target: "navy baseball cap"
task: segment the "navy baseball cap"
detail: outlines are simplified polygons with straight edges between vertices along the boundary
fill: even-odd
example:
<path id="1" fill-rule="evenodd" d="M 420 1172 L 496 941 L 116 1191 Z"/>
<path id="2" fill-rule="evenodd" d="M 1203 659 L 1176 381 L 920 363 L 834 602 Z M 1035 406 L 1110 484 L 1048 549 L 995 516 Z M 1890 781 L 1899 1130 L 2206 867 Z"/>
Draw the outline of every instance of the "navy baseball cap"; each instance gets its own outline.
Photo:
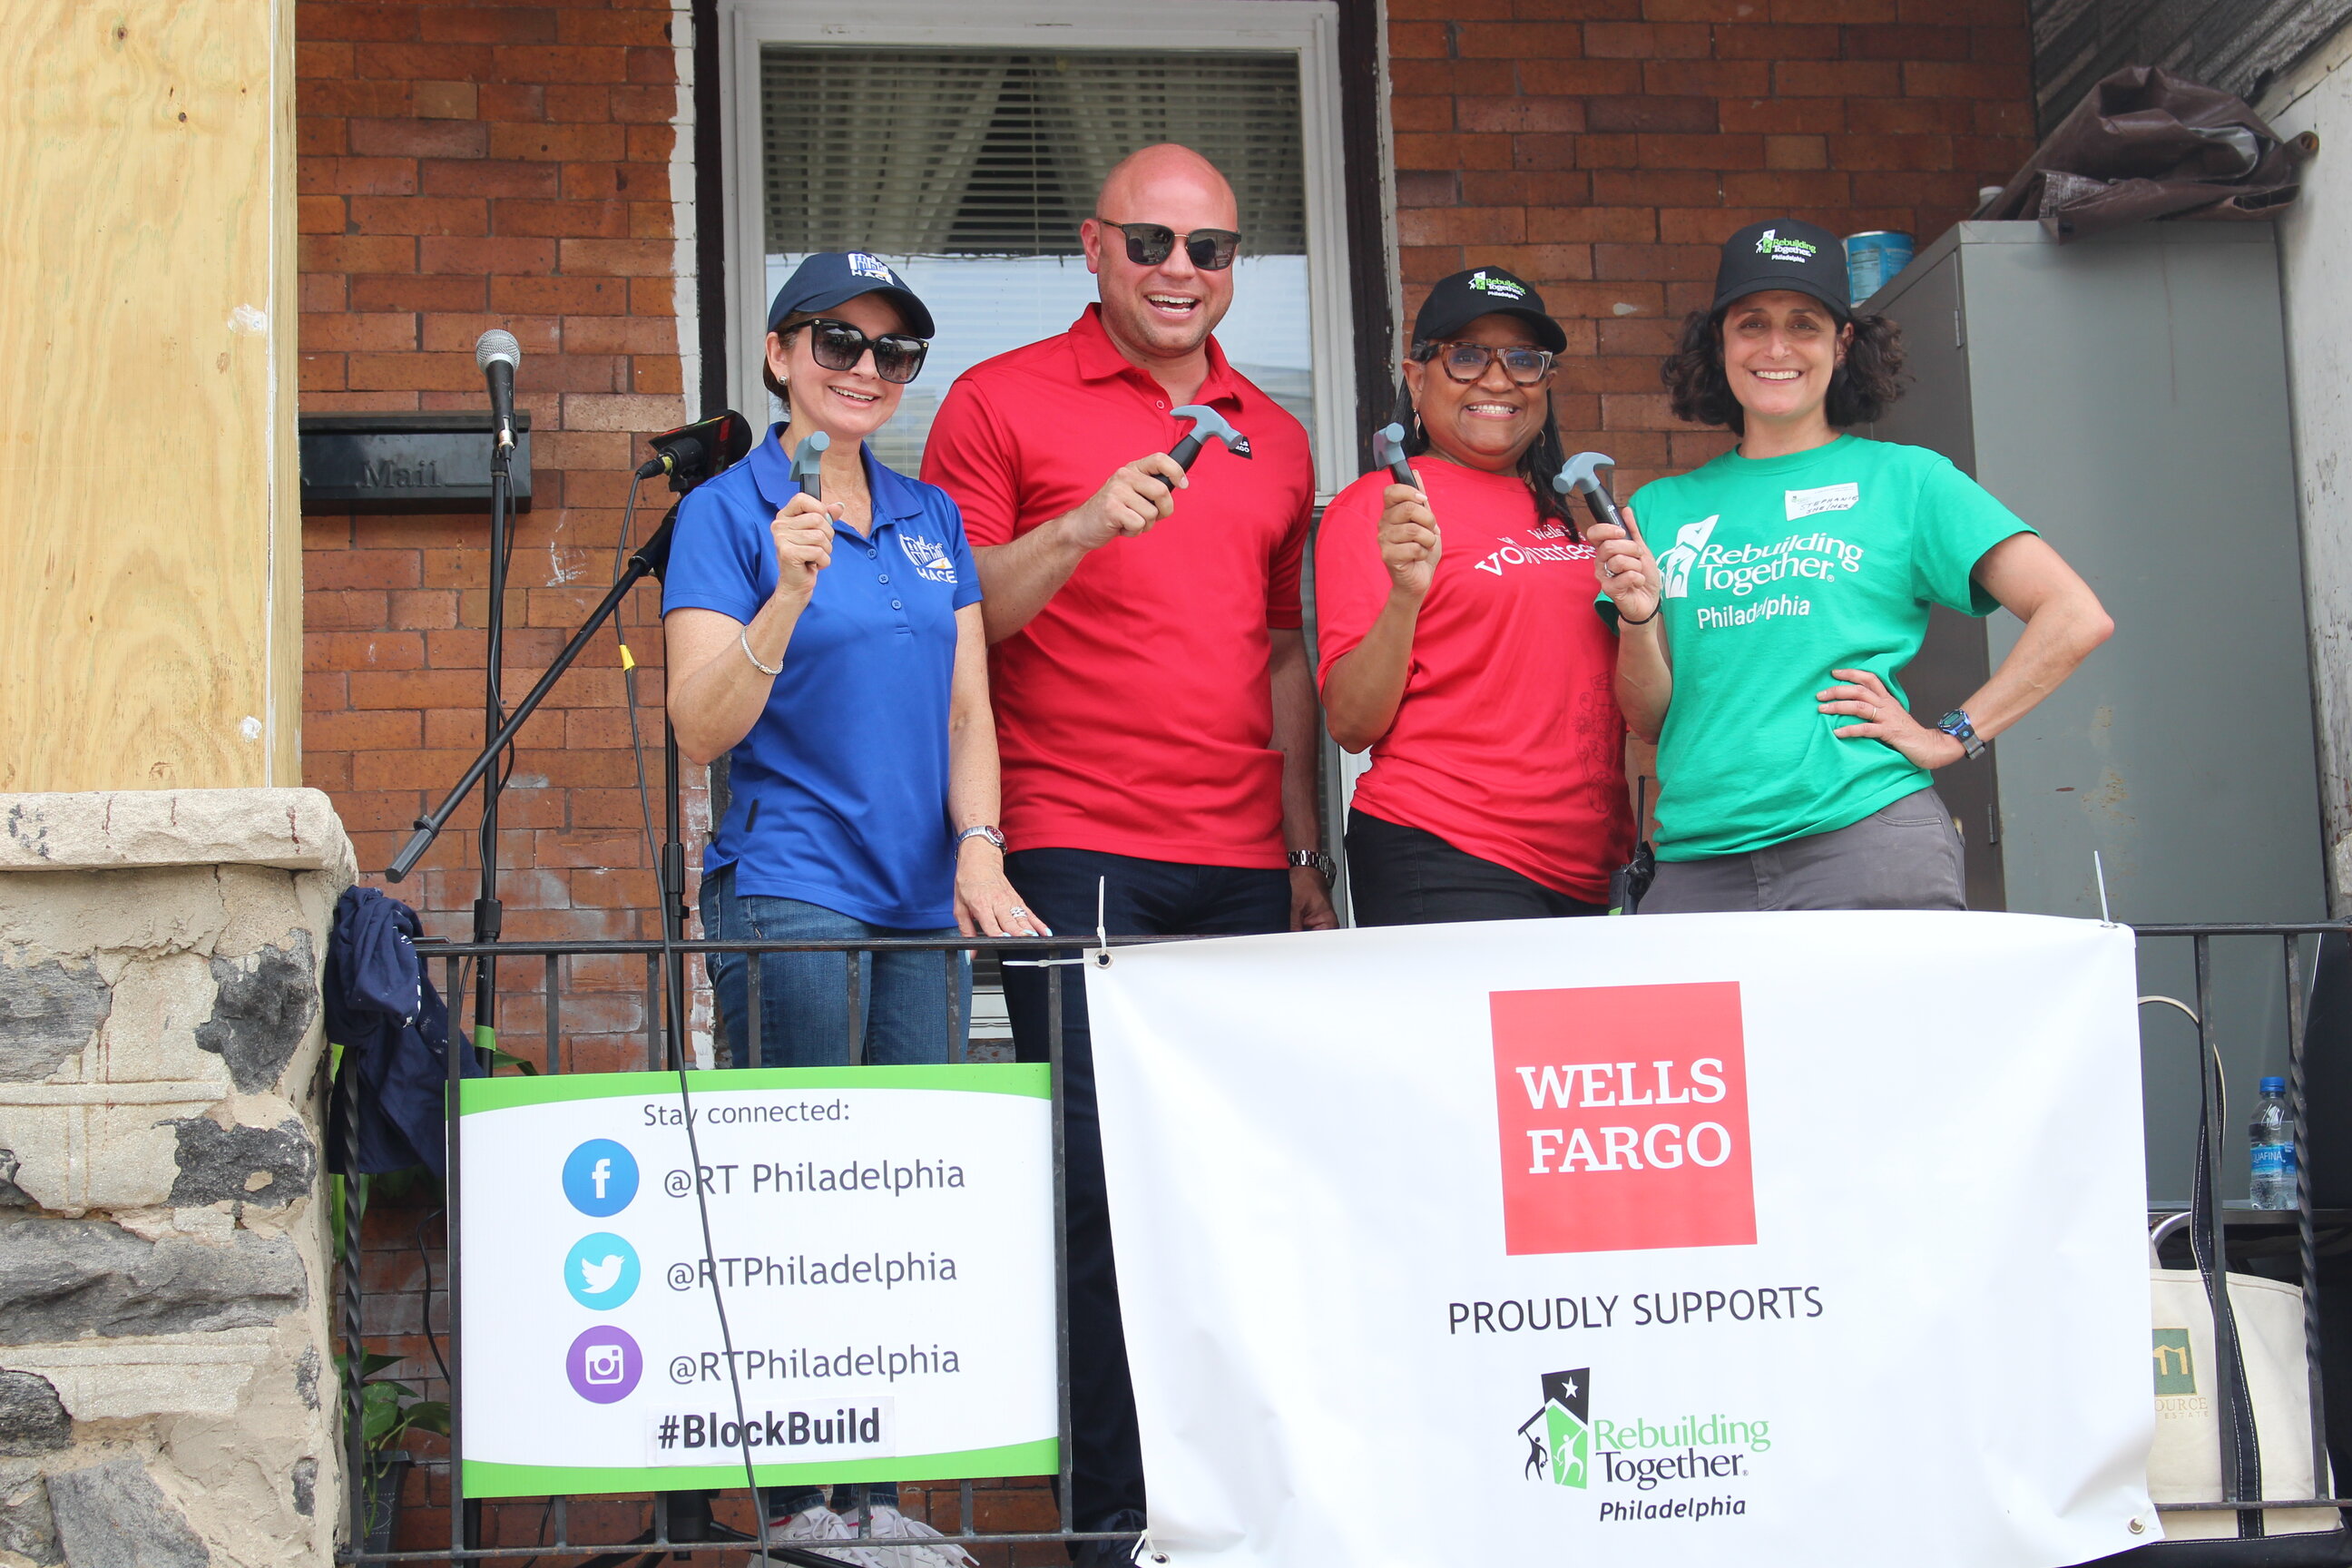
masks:
<path id="1" fill-rule="evenodd" d="M 770 332 L 794 314 L 829 310 L 849 300 L 870 293 L 885 296 L 900 313 L 905 332 L 926 341 L 935 335 L 935 325 L 929 310 L 898 274 L 879 258 L 864 252 L 819 252 L 806 257 L 775 295 L 767 321 Z"/>
<path id="2" fill-rule="evenodd" d="M 1811 296 L 1831 308 L 1841 323 L 1852 316 L 1851 289 L 1843 241 L 1826 229 L 1800 220 L 1782 219 L 1747 226 L 1735 233 L 1723 246 L 1711 313 L 1718 313 L 1747 295 L 1775 289 L 1793 290 Z"/>
<path id="3" fill-rule="evenodd" d="M 1508 314 L 1525 321 L 1532 329 L 1539 345 L 1557 354 L 1566 351 L 1567 342 L 1563 329 L 1549 315 L 1542 299 L 1533 287 L 1503 268 L 1490 266 L 1474 268 L 1448 276 L 1435 283 L 1416 315 L 1412 336 L 1417 343 L 1441 341 L 1485 314 Z"/>

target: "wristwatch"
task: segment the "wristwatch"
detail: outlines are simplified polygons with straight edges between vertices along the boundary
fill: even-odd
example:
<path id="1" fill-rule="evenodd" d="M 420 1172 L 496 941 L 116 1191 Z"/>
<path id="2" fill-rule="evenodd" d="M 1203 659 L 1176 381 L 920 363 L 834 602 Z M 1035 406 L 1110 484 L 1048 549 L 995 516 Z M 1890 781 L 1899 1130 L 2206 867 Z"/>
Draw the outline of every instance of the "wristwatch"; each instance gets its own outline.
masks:
<path id="1" fill-rule="evenodd" d="M 1311 868 L 1320 873 L 1328 887 L 1336 878 L 1336 863 L 1331 857 L 1318 849 L 1291 850 L 1287 857 L 1288 866 L 1293 868 Z"/>
<path id="2" fill-rule="evenodd" d="M 1967 759 L 1973 760 L 1982 755 L 1986 749 L 1985 742 L 1977 736 L 1969 714 L 1963 710 L 1957 709 L 1947 712 L 1937 722 L 1935 728 L 1961 742 Z"/>
<path id="3" fill-rule="evenodd" d="M 961 844 L 966 840 L 976 837 L 983 838 L 1001 852 L 1006 851 L 1007 842 L 1002 831 L 993 826 L 976 825 L 965 828 L 957 835 L 954 843 L 954 847 L 960 851 Z"/>

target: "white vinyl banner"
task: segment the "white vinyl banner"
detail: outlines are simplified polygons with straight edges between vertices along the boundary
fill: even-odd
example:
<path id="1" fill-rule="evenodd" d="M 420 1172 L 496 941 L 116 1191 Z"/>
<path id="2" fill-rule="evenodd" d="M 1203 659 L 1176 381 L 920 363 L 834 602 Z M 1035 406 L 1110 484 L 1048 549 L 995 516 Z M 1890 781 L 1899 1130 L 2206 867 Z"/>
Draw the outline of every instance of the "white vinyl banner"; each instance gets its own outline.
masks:
<path id="1" fill-rule="evenodd" d="M 1048 1474 L 1057 1469 L 1051 1120 L 1047 1070 L 1037 1065 L 728 1070 L 691 1075 L 690 1101 L 671 1072 L 468 1079 L 461 1097 L 462 1444 L 468 1497 L 532 1496 L 743 1485 L 746 1447 L 762 1485 Z"/>
<path id="2" fill-rule="evenodd" d="M 1886 1556 L 1916 1568 L 2058 1568 L 2158 1539 L 2144 1478 L 2154 1408 L 2132 933 L 2090 922 L 1996 914 L 1873 912 L 1598 919 L 1370 930 L 1129 948 L 1086 973 L 1126 1332 L 1141 1424 L 1153 1545 L 1179 1568 L 1423 1568 L 1432 1562 L 1640 1562 L 1659 1568 L 1801 1568 Z"/>

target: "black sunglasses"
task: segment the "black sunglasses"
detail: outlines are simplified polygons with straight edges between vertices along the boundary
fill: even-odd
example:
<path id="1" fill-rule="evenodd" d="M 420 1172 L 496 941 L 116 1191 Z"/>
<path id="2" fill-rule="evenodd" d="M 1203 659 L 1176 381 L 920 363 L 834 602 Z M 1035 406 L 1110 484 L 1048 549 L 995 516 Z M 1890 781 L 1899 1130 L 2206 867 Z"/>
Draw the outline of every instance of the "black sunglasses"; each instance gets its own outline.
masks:
<path id="1" fill-rule="evenodd" d="M 1499 358 L 1509 379 L 1519 386 L 1533 386 L 1546 378 L 1555 360 L 1551 352 L 1524 346 L 1496 347 L 1465 342 L 1446 342 L 1424 345 L 1420 356 L 1425 361 L 1433 359 L 1442 364 L 1449 379 L 1460 384 L 1474 384 L 1482 378 L 1490 363 Z"/>
<path id="2" fill-rule="evenodd" d="M 927 357 L 929 343 L 924 340 L 899 333 L 887 333 L 872 339 L 857 328 L 837 320 L 819 318 L 806 323 L 812 353 L 818 366 L 841 373 L 855 370 L 870 346 L 874 353 L 876 373 L 886 382 L 903 384 L 916 379 Z"/>
<path id="3" fill-rule="evenodd" d="M 1097 217 L 1096 221 L 1122 233 L 1129 259 L 1138 266 L 1156 266 L 1166 260 L 1181 237 L 1189 258 L 1195 267 L 1203 270 L 1224 270 L 1233 264 L 1240 239 L 1239 233 L 1218 229 L 1198 229 L 1181 237 L 1167 226 L 1140 223 L 1117 223 Z"/>

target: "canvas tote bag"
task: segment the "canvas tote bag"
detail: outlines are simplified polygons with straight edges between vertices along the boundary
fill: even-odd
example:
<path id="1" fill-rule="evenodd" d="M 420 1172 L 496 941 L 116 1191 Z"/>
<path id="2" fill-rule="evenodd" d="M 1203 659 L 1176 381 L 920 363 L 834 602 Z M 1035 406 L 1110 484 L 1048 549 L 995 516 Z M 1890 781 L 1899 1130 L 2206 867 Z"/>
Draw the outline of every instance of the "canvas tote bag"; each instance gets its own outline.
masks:
<path id="1" fill-rule="evenodd" d="M 2217 1051 L 2200 1048 L 2200 1107 L 2189 1222 L 2193 1270 L 2151 1268 L 2153 1374 L 2158 1420 L 2147 1468 L 2151 1499 L 2158 1503 L 2222 1501 L 2224 1460 L 2240 1478 L 2239 1495 L 2288 1500 L 2325 1496 L 2328 1477 L 2314 1477 L 2303 1292 L 2298 1287 L 2229 1272 L 2212 1245 L 2215 1205 L 2210 1131 L 2217 1101 L 2226 1120 L 2226 1086 Z M 2137 1568 L 2308 1568 L 2352 1563 L 2352 1541 L 2335 1509 L 2159 1512 L 2163 1539 L 2099 1561 Z M 2170 997 L 2142 997 L 2141 1003 L 2168 1002 L 2196 1021 L 2196 1013 Z"/>
<path id="2" fill-rule="evenodd" d="M 2152 1268 L 2152 1329 L 2157 1426 L 2148 1468 L 2149 1492 L 2157 1503 L 2219 1501 L 2222 1496 L 2213 1317 L 2201 1272 Z M 2260 1491 L 2265 1498 L 2295 1499 L 2330 1495 L 2314 1479 L 2302 1289 L 2293 1285 L 2232 1272 L 2226 1279 L 2259 1448 Z M 2236 1538 L 2240 1523 L 2235 1511 L 2160 1512 L 2165 1541 Z M 2270 1510 L 2262 1513 L 2266 1536 L 2337 1530 L 2339 1522 L 2336 1510 Z"/>

